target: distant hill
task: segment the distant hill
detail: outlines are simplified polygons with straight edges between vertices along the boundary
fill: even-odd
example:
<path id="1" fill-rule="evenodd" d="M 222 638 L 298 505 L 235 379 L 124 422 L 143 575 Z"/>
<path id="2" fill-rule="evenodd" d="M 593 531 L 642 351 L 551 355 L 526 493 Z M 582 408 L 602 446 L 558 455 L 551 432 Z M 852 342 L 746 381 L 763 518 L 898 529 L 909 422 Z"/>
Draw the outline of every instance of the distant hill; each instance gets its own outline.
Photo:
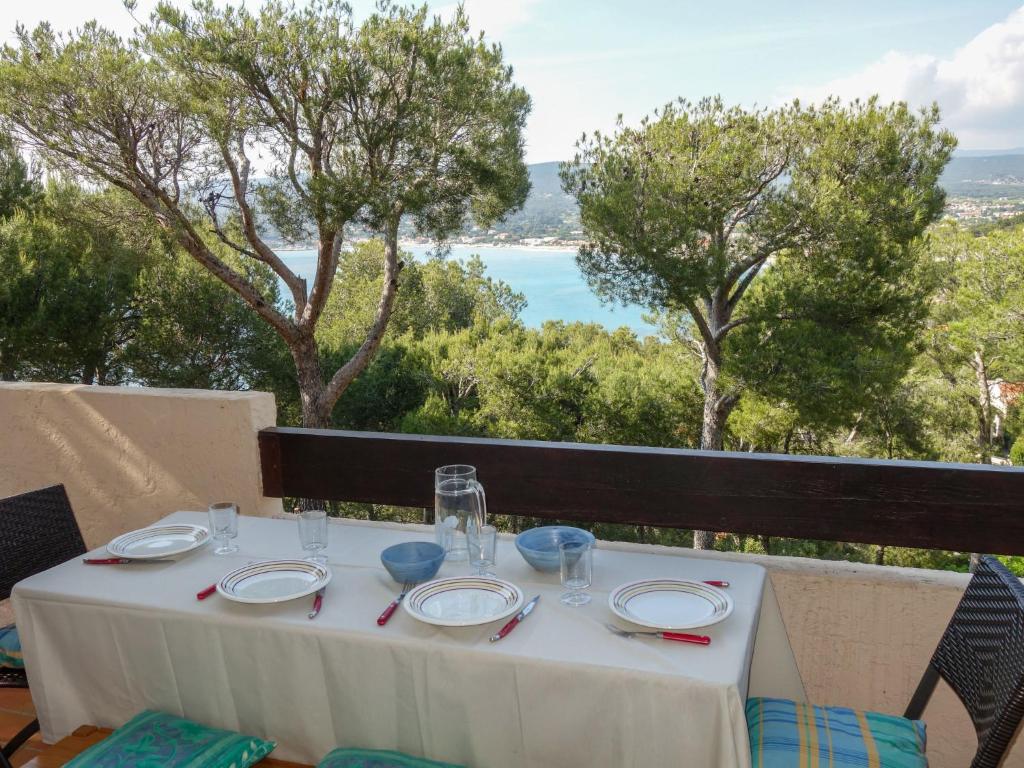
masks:
<path id="1" fill-rule="evenodd" d="M 1019 154 L 1005 154 L 953 156 L 939 181 L 950 195 L 977 198 L 1008 197 L 1024 197 L 1024 150 Z"/>
<path id="2" fill-rule="evenodd" d="M 505 221 L 498 224 L 489 231 L 491 236 L 506 234 L 510 238 L 538 238 L 553 237 L 561 239 L 571 239 L 580 235 L 578 209 L 574 198 L 562 191 L 558 170 L 560 165 L 557 161 L 528 165 L 531 187 L 531 192 L 522 210 L 512 215 Z M 475 227 L 468 235 L 484 236 L 486 232 Z"/>
<path id="3" fill-rule="evenodd" d="M 1024 149 L 986 152 L 982 150 L 957 151 L 939 181 L 949 194 L 948 214 L 971 223 L 1002 221 L 1007 217 L 1024 213 Z M 523 209 L 486 230 L 473 226 L 453 240 L 474 243 L 516 243 L 541 241 L 547 244 L 569 246 L 582 239 L 578 209 L 574 198 L 562 191 L 557 161 L 528 165 L 532 188 Z M 402 225 L 401 236 L 412 238 L 415 234 L 410 221 Z M 276 246 L 281 244 L 272 228 L 266 225 L 267 234 Z M 358 237 L 370 234 L 354 229 L 350 235 Z"/>
<path id="4" fill-rule="evenodd" d="M 982 156 L 989 157 L 994 156 L 1017 155 L 1024 155 L 1024 147 L 997 150 L 975 149 L 959 149 L 954 150 L 954 157 L 978 157 Z"/>

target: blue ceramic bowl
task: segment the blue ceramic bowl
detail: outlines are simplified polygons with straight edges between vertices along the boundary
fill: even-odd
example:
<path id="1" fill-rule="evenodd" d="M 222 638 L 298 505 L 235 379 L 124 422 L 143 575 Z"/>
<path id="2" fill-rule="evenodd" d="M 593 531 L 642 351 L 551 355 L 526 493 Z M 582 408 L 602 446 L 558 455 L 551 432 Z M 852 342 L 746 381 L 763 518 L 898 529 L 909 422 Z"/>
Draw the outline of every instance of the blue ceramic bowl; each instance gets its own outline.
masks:
<path id="1" fill-rule="evenodd" d="M 540 571 L 550 572 L 559 570 L 559 545 L 568 542 L 586 542 L 593 545 L 595 538 L 590 532 L 578 528 L 566 526 L 544 526 L 527 530 L 519 534 L 515 540 L 516 546 L 522 556 L 531 566 Z"/>
<path id="2" fill-rule="evenodd" d="M 438 544 L 429 542 L 415 541 L 393 545 L 382 551 L 380 557 L 383 565 L 395 581 L 401 583 L 427 581 L 435 576 L 445 558 L 445 550 Z"/>

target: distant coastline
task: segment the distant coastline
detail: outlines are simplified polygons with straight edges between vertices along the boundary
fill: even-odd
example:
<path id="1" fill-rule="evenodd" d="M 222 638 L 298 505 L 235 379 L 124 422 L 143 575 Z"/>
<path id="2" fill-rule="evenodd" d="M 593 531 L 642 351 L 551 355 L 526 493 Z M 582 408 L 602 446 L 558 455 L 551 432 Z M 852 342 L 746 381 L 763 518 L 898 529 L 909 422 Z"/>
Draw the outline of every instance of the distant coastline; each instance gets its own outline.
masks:
<path id="1" fill-rule="evenodd" d="M 479 248 L 499 250 L 524 250 L 561 253 L 568 252 L 576 252 L 583 241 L 560 240 L 553 242 L 536 243 L 519 241 L 513 242 L 479 242 L 464 240 L 454 240 L 444 243 L 444 247 L 461 248 Z M 311 242 L 307 244 L 291 245 L 270 243 L 270 247 L 276 252 L 289 253 L 314 250 L 317 246 Z M 406 249 L 411 248 L 435 248 L 438 244 L 433 241 L 409 238 L 399 238 L 399 247 Z M 370 238 L 360 237 L 348 241 L 352 243 L 362 242 Z"/>

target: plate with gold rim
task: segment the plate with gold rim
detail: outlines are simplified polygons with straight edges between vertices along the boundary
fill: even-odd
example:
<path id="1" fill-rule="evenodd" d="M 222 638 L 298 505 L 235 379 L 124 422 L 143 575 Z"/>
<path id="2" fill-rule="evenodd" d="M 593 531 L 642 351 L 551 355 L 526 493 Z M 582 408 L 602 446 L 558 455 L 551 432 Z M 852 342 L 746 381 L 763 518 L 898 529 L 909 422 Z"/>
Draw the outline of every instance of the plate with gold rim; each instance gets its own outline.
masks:
<path id="1" fill-rule="evenodd" d="M 186 553 L 205 545 L 210 539 L 210 534 L 207 528 L 201 526 L 186 524 L 152 526 L 120 535 L 108 543 L 107 550 L 112 556 L 140 560 L 164 558 Z"/>
<path id="2" fill-rule="evenodd" d="M 731 596 L 720 589 L 698 581 L 675 579 L 648 579 L 622 584 L 611 592 L 608 600 L 610 609 L 621 619 L 640 626 L 667 631 L 690 629 L 712 625 L 722 621 L 730 615 L 734 606 Z"/>
<path id="3" fill-rule="evenodd" d="M 480 625 L 506 618 L 520 610 L 524 601 L 523 593 L 517 586 L 496 578 L 470 576 L 443 578 L 421 584 L 410 592 L 402 602 L 406 611 L 415 619 L 432 625 L 455 627 Z"/>
<path id="4" fill-rule="evenodd" d="M 217 591 L 224 597 L 235 602 L 259 604 L 279 603 L 311 595 L 327 585 L 331 580 L 332 572 L 326 565 L 308 560 L 287 559 L 256 562 L 236 569 L 225 575 L 217 584 Z"/>

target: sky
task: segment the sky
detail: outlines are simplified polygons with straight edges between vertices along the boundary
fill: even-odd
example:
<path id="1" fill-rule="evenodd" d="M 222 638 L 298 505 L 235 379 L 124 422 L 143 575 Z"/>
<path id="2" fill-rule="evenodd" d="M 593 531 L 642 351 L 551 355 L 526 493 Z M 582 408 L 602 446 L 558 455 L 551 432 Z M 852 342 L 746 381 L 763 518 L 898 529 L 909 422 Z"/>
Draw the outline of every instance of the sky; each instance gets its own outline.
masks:
<path id="1" fill-rule="evenodd" d="M 619 114 L 630 124 L 677 96 L 694 100 L 718 93 L 728 104 L 775 106 L 793 98 L 814 101 L 832 94 L 848 100 L 877 93 L 886 100 L 907 100 L 915 106 L 939 102 L 945 125 L 957 135 L 963 149 L 1002 149 L 1024 147 L 1024 5 L 996 0 L 773 0 L 728 0 L 465 0 L 471 24 L 501 45 L 518 81 L 530 94 L 534 103 L 527 130 L 527 159 L 533 163 L 571 158 L 581 133 L 612 130 Z M 10 42 L 16 22 L 33 25 L 45 19 L 58 29 L 70 29 L 93 17 L 125 35 L 135 26 L 119 0 L 35 0 L 31 3 L 0 2 L 0 30 Z M 350 0 L 358 18 L 372 12 L 373 0 Z M 455 5 L 442 1 L 431 2 L 432 10 L 450 15 Z M 156 0 L 140 0 L 138 13 L 144 15 Z"/>

